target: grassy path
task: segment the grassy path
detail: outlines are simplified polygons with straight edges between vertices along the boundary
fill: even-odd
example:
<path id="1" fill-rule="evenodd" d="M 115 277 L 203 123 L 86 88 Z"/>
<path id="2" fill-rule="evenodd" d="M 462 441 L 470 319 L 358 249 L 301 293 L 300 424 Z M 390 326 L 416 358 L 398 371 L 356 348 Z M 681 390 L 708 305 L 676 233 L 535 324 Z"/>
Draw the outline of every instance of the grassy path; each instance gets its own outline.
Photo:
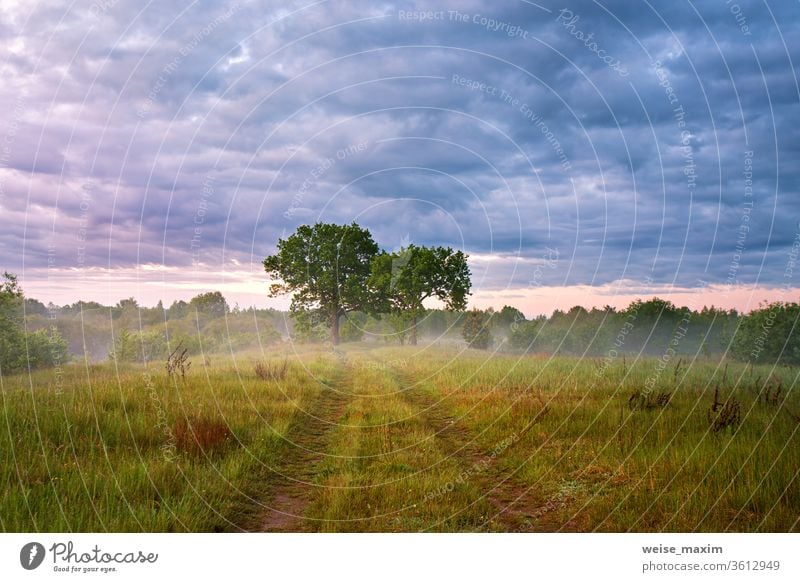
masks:
<path id="1" fill-rule="evenodd" d="M 329 454 L 316 468 L 316 487 L 306 514 L 316 531 L 473 531 L 479 528 L 491 508 L 485 501 L 472 505 L 467 512 L 458 511 L 479 495 L 478 482 L 473 478 L 462 478 L 469 468 L 468 460 L 449 454 L 447 443 L 436 436 L 436 428 L 423 413 L 420 401 L 408 397 L 409 389 L 380 362 L 357 353 L 351 355 L 353 399 L 345 405 L 340 423 L 331 436 Z"/>
<path id="2" fill-rule="evenodd" d="M 458 391 L 425 380 L 425 375 L 414 366 L 395 366 L 373 353 L 349 352 L 347 364 L 339 367 L 329 388 L 323 388 L 306 412 L 299 413 L 289 431 L 286 451 L 267 480 L 269 494 L 252 529 L 259 531 L 551 531 L 573 528 L 554 511 L 553 501 L 530 480 L 524 480 L 525 468 L 507 457 L 520 439 L 548 413 L 544 408 L 513 409 L 513 399 L 504 398 L 502 406 L 522 416 L 509 425 L 486 427 L 468 409 L 475 404 Z"/>
<path id="3" fill-rule="evenodd" d="M 516 478 L 516 471 L 505 471 L 497 462 L 504 452 L 518 440 L 520 435 L 515 433 L 491 446 L 481 446 L 475 431 L 468 427 L 464 417 L 450 407 L 448 395 L 425 389 L 408 372 L 398 369 L 392 370 L 400 385 L 404 387 L 403 396 L 410 404 L 420 411 L 420 419 L 434 431 L 439 447 L 465 470 L 469 472 L 479 491 L 479 496 L 459 511 L 469 511 L 471 506 L 485 500 L 491 504 L 493 511 L 486 519 L 483 529 L 491 531 L 517 532 L 530 530 L 533 520 L 542 515 L 545 502 L 526 484 Z M 533 417 L 526 428 L 535 424 L 538 419 Z"/>
<path id="4" fill-rule="evenodd" d="M 511 433 L 493 443 L 482 438 L 433 388 L 419 383 L 413 372 L 391 365 L 369 354 L 350 352 L 346 368 L 339 372 L 330 390 L 324 390 L 313 404 L 311 413 L 298 415 L 298 422 L 290 431 L 291 448 L 269 481 L 270 495 L 257 527 L 261 531 L 526 531 L 543 500 L 533 497 L 525 484 L 515 479 L 499 461 L 518 436 Z"/>
<path id="5" fill-rule="evenodd" d="M 264 532 L 291 532 L 308 531 L 310 527 L 305 518 L 305 511 L 315 493 L 315 476 L 330 444 L 331 435 L 334 431 L 346 405 L 352 400 L 352 389 L 349 382 L 350 370 L 342 366 L 333 382 L 319 381 L 324 385 L 308 410 L 299 411 L 287 436 L 287 453 L 273 470 L 267 480 L 270 497 L 264 504 L 253 529 Z"/>

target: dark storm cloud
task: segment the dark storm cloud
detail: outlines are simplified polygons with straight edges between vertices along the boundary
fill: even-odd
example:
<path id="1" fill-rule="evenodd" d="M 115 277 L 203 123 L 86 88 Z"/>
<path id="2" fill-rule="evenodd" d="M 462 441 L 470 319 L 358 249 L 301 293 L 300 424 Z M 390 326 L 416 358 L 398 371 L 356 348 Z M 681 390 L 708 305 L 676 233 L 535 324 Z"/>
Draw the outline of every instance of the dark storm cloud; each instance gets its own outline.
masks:
<path id="1" fill-rule="evenodd" d="M 152 4 L 107 0 L 103 2 L 22 4 L 2 8 L 3 76 L 0 104 L 8 114 L 2 129 L 0 244 L 9 269 L 20 269 L 23 249 L 26 269 L 44 268 L 53 258 L 59 267 L 128 267 L 148 262 L 176 267 L 234 259 L 246 264 L 274 250 L 275 241 L 306 221 L 360 221 L 389 249 L 407 242 L 451 245 L 476 255 L 483 288 L 531 286 L 531 267 L 556 248 L 560 260 L 536 279 L 536 284 L 581 284 L 650 277 L 658 283 L 692 286 L 700 281 L 775 284 L 783 282 L 786 255 L 800 226 L 798 106 L 799 16 L 796 4 L 716 1 L 657 4 L 620 2 L 440 2 L 187 2 Z"/>

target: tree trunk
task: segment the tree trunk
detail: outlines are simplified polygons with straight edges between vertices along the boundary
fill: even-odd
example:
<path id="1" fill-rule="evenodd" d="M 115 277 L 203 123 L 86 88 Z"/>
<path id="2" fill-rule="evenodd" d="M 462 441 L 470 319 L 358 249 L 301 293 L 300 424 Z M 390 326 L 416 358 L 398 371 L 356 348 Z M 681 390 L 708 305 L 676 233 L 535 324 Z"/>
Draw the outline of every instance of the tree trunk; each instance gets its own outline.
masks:
<path id="1" fill-rule="evenodd" d="M 412 316 L 411 335 L 410 341 L 410 345 L 417 346 L 417 316 L 415 312 Z"/>
<path id="2" fill-rule="evenodd" d="M 332 317 L 331 326 L 331 342 L 333 346 L 337 346 L 339 343 L 339 319 L 340 315 L 337 309 Z"/>

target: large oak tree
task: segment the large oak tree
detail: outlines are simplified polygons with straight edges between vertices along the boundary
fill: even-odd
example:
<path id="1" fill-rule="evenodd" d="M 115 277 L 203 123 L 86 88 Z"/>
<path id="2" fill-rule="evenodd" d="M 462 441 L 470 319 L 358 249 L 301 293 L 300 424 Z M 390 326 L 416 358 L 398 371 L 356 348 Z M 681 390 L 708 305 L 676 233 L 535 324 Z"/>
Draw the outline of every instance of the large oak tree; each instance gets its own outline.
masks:
<path id="1" fill-rule="evenodd" d="M 392 253 L 381 253 L 373 261 L 370 283 L 391 312 L 410 319 L 410 344 L 417 345 L 417 321 L 420 314 L 424 312 L 423 301 L 429 298 L 434 297 L 442 301 L 447 309 L 459 311 L 466 307 L 466 300 L 471 288 L 470 273 L 465 253 L 447 247 L 418 247 L 413 244 Z"/>
<path id="2" fill-rule="evenodd" d="M 368 286 L 372 261 L 379 251 L 369 231 L 354 223 L 347 225 L 318 223 L 313 226 L 303 225 L 285 240 L 279 240 L 277 253 L 264 259 L 263 263 L 267 274 L 275 281 L 270 288 L 270 296 L 292 293 L 291 311 L 315 318 L 323 318 L 331 327 L 331 342 L 335 345 L 339 343 L 339 318 L 352 311 L 372 311 L 374 296 Z"/>

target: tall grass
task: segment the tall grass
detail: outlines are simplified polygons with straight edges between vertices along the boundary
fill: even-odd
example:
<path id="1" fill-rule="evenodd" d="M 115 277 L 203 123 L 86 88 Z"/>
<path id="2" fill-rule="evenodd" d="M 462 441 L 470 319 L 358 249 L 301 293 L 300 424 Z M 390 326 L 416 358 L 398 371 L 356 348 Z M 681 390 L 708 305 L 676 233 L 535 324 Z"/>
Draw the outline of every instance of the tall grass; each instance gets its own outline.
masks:
<path id="1" fill-rule="evenodd" d="M 265 384 L 252 376 L 250 364 L 221 363 L 220 367 L 194 370 L 185 379 L 169 378 L 160 366 L 123 365 L 67 366 L 59 378 L 49 371 L 2 378 L 0 432 L 0 528 L 6 531 L 212 531 L 237 529 L 240 517 L 265 492 L 260 489 L 262 478 L 286 448 L 285 436 L 296 414 L 320 389 L 313 377 L 315 368 L 328 366 L 324 360 L 311 360 L 279 383 Z"/>
<path id="2" fill-rule="evenodd" d="M 255 360 L 243 355 L 189 371 L 185 380 L 168 377 L 161 367 L 129 364 L 77 365 L 0 379 L 0 529 L 11 531 L 227 531 L 247 526 L 269 504 L 275 467 L 297 467 L 305 484 L 302 530 L 325 531 L 797 531 L 800 512 L 800 399 L 795 388 L 797 369 L 758 367 L 699 360 L 661 370 L 656 360 L 603 361 L 571 358 L 493 356 L 484 352 L 406 348 L 367 349 L 361 345 L 335 354 L 312 348 L 292 357 L 291 365 L 270 363 L 267 383 L 254 372 Z M 729 402 L 737 402 L 738 420 L 721 427 L 717 413 Z M 322 444 L 324 450 L 299 451 L 302 442 Z"/>

